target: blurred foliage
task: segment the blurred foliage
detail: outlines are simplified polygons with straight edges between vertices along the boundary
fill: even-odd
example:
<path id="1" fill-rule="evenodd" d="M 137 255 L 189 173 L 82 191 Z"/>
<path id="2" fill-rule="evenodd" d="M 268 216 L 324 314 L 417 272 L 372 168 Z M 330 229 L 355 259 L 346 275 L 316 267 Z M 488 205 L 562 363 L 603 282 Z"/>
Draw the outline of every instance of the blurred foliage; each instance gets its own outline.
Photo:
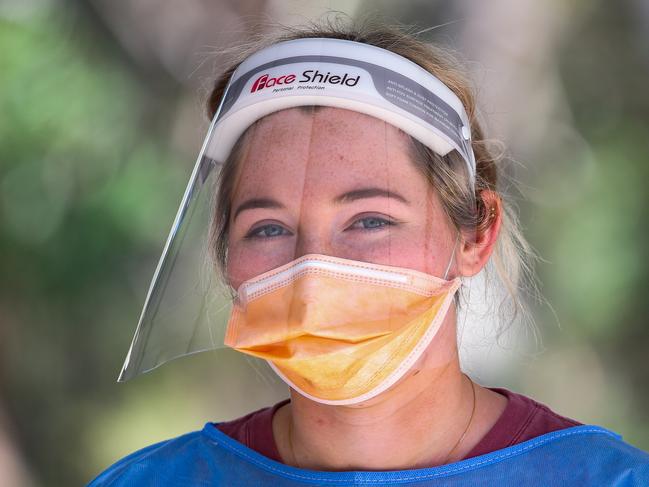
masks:
<path id="1" fill-rule="evenodd" d="M 11 433 L 37 483 L 45 485 L 77 485 L 87 481 L 102 468 L 136 447 L 200 426 L 201 422 L 235 410 L 234 392 L 212 376 L 212 363 L 207 358 L 193 359 L 125 385 L 114 384 L 150 277 L 187 177 L 192 156 L 179 155 L 169 142 L 179 90 L 171 81 L 137 71 L 110 38 L 75 9 L 43 9 L 20 17 L 0 16 L 0 240 L 0 407 L 13 424 Z M 545 326 L 551 352 L 518 378 L 522 390 L 541 399 L 555 397 L 578 414 L 581 421 L 600 420 L 638 446 L 649 449 L 649 367 L 646 355 L 649 333 L 646 322 L 649 285 L 648 226 L 645 211 L 649 208 L 647 150 L 649 110 L 649 70 L 634 29 L 631 11 L 616 4 L 597 2 L 584 6 L 578 21 L 560 48 L 561 75 L 577 128 L 589 146 L 581 161 L 553 160 L 580 188 L 566 204 L 523 209 L 531 240 L 548 262 L 540 267 L 544 293 L 560 318 L 561 328 Z M 217 399 L 224 405 L 221 414 L 209 409 L 219 389 L 228 391 Z M 538 322 L 553 324 L 556 318 L 545 310 Z M 592 417 L 584 406 L 590 399 L 594 403 Z M 587 375 L 599 377 L 598 382 L 581 380 Z"/>
<path id="2" fill-rule="evenodd" d="M 147 127 L 147 87 L 138 82 L 90 32 L 84 31 L 82 20 L 58 13 L 43 13 L 18 21 L 0 20 L 0 111 L 0 161 L 0 274 L 2 326 L 2 405 L 17 424 L 18 444 L 38 473 L 37 480 L 46 485 L 76 485 L 90 476 L 86 462 L 78 460 L 84 457 L 83 432 L 96 413 L 97 405 L 111 402 L 106 388 L 114 383 L 125 344 L 122 323 L 132 323 L 140 305 L 142 281 L 134 292 L 134 277 L 142 266 L 148 273 L 166 232 L 187 172 L 173 160 L 162 134 Z"/>
<path id="3" fill-rule="evenodd" d="M 649 83 L 649 53 L 646 48 L 648 36 L 638 36 L 642 31 L 632 2 L 611 3 L 593 2 L 585 6 L 576 24 L 571 25 L 560 51 L 561 78 L 576 128 L 588 144 L 581 161 L 566 156 L 549 164 L 561 168 L 561 177 L 568 180 L 573 193 L 567 204 L 554 205 L 551 201 L 540 211 L 534 207 L 527 210 L 535 214 L 529 235 L 547 262 L 539 267 L 544 295 L 553 306 L 557 316 L 546 313 L 540 321 L 547 324 L 559 322 L 559 328 L 546 327 L 547 347 L 558 351 L 546 359 L 563 364 L 572 383 L 567 389 L 557 385 L 557 393 L 580 403 L 574 410 L 587 411 L 578 418 L 604 421 L 608 427 L 622 433 L 626 441 L 649 450 L 649 364 L 646 353 L 649 342 L 649 328 L 646 324 L 649 304 L 645 296 L 649 289 L 649 223 L 645 216 L 649 203 L 648 182 L 649 98 L 645 90 Z M 602 374 L 598 393 L 590 397 L 588 390 L 588 376 Z M 561 369 L 548 380 L 560 384 Z M 553 188 L 542 178 L 535 185 Z M 576 393 L 574 384 L 581 384 L 583 389 Z M 583 353 L 583 360 L 576 359 Z"/>

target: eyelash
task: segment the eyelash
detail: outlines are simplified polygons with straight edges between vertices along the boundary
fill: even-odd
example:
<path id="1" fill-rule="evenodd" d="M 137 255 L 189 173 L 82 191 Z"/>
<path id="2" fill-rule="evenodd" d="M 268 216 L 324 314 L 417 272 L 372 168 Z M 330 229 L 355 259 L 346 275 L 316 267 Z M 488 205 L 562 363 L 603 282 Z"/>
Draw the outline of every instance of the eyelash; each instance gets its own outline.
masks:
<path id="1" fill-rule="evenodd" d="M 389 226 L 393 226 L 397 223 L 393 220 L 376 216 L 365 216 L 355 220 L 353 224 L 349 226 L 346 230 L 357 231 L 355 230 L 364 231 L 376 231 L 380 229 Z M 368 220 L 375 220 L 380 223 L 377 226 L 368 228 L 353 228 L 358 224 Z"/>
<path id="2" fill-rule="evenodd" d="M 245 235 L 244 239 L 263 239 L 274 238 L 287 235 L 292 235 L 292 233 L 290 232 L 281 225 L 276 223 L 268 223 L 252 229 Z M 259 235 L 264 231 L 270 228 L 277 228 L 286 233 L 279 235 L 275 235 L 263 236 Z"/>
<path id="3" fill-rule="evenodd" d="M 344 231 L 363 231 L 372 232 L 388 226 L 393 226 L 398 223 L 393 220 L 376 216 L 366 216 L 357 219 L 349 226 Z M 281 225 L 276 223 L 269 223 L 252 229 L 245 235 L 244 239 L 267 239 L 293 235 L 291 232 Z M 368 228 L 353 228 L 357 225 L 368 220 L 374 220 L 380 223 L 376 226 Z M 274 229 L 276 228 L 284 233 L 273 235 L 262 236 L 261 233 L 270 229 Z"/>

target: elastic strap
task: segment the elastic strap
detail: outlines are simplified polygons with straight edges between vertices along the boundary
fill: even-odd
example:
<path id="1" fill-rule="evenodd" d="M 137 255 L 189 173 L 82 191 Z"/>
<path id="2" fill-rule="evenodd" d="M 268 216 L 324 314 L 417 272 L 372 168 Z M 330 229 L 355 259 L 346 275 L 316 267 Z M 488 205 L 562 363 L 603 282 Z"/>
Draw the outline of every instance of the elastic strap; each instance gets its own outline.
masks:
<path id="1" fill-rule="evenodd" d="M 448 263 L 443 279 L 446 280 L 452 264 L 455 254 L 456 249 L 459 241 L 460 235 L 459 231 L 456 236 L 456 238 L 452 252 L 451 256 Z"/>

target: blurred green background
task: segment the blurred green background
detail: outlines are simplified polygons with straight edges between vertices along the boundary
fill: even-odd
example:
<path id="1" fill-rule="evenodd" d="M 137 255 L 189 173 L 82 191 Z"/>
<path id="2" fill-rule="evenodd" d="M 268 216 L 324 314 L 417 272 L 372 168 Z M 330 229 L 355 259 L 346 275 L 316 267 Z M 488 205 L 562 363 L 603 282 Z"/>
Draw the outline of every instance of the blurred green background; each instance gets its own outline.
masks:
<path id="1" fill-rule="evenodd" d="M 417 25 L 423 38 L 457 49 L 466 61 L 491 135 L 507 142 L 521 190 L 518 203 L 526 235 L 544 259 L 537 268 L 548 304 L 534 307 L 543 345 L 464 347 L 467 369 L 486 385 L 508 387 L 531 396 L 568 416 L 614 429 L 633 445 L 649 450 L 649 310 L 648 193 L 649 169 L 649 4 L 646 0 L 543 2 L 529 0 L 461 1 L 213 1 L 161 2 L 93 0 L 3 0 L 0 9 L 0 485 L 80 485 L 114 461 L 137 448 L 202 426 L 205 421 L 231 419 L 282 395 L 276 384 L 226 351 L 187 358 L 123 385 L 115 382 L 135 326 L 146 290 L 207 125 L 202 105 L 213 76 L 224 66 L 220 50 L 272 28 L 270 22 L 301 23 L 333 7 L 352 16 L 375 11 L 390 19 Z M 244 385 L 259 384 L 254 396 Z"/>

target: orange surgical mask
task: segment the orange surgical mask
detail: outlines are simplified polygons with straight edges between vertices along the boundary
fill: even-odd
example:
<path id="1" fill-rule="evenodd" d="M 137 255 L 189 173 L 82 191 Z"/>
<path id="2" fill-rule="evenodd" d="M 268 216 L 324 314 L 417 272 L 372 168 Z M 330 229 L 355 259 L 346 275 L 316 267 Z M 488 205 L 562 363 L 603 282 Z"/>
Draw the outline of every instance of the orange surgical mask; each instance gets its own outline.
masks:
<path id="1" fill-rule="evenodd" d="M 267 360 L 276 373 L 290 386 L 306 397 L 321 403 L 339 405 L 354 404 L 371 398 L 386 390 L 403 376 L 419 358 L 437 333 L 460 285 L 460 279 L 447 280 L 409 269 L 367 263 L 321 255 L 306 255 L 294 261 L 243 283 L 239 288 L 227 328 L 224 344 L 241 352 Z"/>

